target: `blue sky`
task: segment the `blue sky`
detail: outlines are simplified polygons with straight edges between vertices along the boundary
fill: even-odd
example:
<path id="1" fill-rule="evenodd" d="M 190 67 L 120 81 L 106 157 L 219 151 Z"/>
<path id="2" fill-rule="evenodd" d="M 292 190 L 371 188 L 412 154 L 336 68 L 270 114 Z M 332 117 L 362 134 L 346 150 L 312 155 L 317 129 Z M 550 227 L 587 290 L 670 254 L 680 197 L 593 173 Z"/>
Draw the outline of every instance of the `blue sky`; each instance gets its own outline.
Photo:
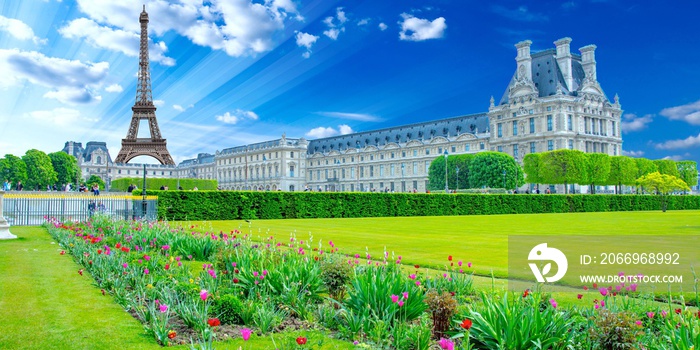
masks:
<path id="1" fill-rule="evenodd" d="M 518 2 L 438 0 L 214 0 L 210 1 L 180 0 L 4 0 L 0 5 L 0 156 L 10 152 L 19 156 L 32 147 L 49 153 L 61 149 L 65 141 L 106 141 L 114 158 L 130 123 L 135 96 L 138 59 L 138 16 L 144 2 L 150 15 L 151 65 L 153 92 L 160 129 L 176 162 L 204 152 L 286 136 L 315 138 L 487 111 L 491 95 L 499 100 L 515 70 L 515 43 L 529 38 L 534 52 L 554 47 L 553 40 L 571 36 L 573 53 L 587 44 L 597 44 L 598 80 L 610 100 L 617 93 L 623 108 L 624 150 L 631 156 L 700 160 L 700 37 L 697 25 L 698 2 L 681 0 L 671 7 L 660 2 L 603 0 Z"/>

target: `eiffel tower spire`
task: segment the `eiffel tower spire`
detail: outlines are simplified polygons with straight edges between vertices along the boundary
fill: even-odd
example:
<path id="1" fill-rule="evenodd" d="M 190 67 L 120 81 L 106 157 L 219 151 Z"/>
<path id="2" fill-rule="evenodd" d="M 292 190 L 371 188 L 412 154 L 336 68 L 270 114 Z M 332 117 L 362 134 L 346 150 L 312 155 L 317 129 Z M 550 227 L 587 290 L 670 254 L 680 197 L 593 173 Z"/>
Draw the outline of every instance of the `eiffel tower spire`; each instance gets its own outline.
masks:
<path id="1" fill-rule="evenodd" d="M 149 17 L 144 5 L 143 10 L 139 18 L 141 26 L 140 44 L 139 65 L 136 100 L 132 108 L 133 114 L 130 126 L 125 139 L 122 139 L 122 147 L 114 163 L 126 163 L 135 157 L 143 155 L 150 156 L 157 159 L 161 164 L 170 165 L 175 165 L 167 149 L 166 141 L 161 135 L 158 125 L 155 112 L 156 108 L 153 103 L 150 74 L 148 47 L 148 29 Z M 148 121 L 150 134 L 150 138 L 137 138 L 138 134 L 139 124 L 142 119 Z"/>

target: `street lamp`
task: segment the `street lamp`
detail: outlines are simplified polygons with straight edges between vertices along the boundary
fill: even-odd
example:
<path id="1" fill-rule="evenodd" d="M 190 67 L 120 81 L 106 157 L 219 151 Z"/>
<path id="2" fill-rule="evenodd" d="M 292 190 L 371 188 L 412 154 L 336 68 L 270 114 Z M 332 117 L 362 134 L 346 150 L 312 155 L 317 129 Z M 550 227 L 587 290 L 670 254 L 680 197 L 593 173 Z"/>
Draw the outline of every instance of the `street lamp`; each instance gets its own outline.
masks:
<path id="1" fill-rule="evenodd" d="M 448 152 L 446 148 L 444 152 L 445 168 L 445 193 L 449 193 L 448 183 L 447 166 Z"/>
<path id="2" fill-rule="evenodd" d="M 401 176 L 402 180 L 401 184 L 402 188 L 402 192 L 406 192 L 405 180 L 404 175 L 405 177 L 405 163 L 401 163 Z"/>
<path id="3" fill-rule="evenodd" d="M 459 167 L 456 167 L 456 189 L 458 192 L 459 186 Z"/>
<path id="4" fill-rule="evenodd" d="M 503 170 L 503 188 L 506 189 L 506 170 Z"/>

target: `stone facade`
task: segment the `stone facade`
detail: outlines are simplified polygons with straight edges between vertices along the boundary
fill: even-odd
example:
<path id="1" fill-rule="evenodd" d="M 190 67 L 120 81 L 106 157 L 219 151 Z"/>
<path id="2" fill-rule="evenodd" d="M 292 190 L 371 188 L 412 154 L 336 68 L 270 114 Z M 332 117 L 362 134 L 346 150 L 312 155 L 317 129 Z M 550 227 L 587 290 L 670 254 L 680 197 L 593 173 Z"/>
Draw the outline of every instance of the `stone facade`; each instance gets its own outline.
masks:
<path id="1" fill-rule="evenodd" d="M 426 191 L 429 164 L 444 153 L 453 154 L 473 153 L 488 150 L 508 153 L 521 163 L 525 154 L 566 148 L 590 152 L 602 152 L 613 156 L 622 154 L 622 141 L 620 125 L 622 111 L 617 94 L 611 102 L 598 83 L 594 44 L 579 48 L 580 55 L 570 53 L 570 37 L 554 41 L 555 48 L 531 54 L 529 40 L 516 43 L 516 71 L 498 104 L 492 96 L 488 112 L 313 140 L 288 138 L 284 135 L 279 139 L 224 149 L 213 154 L 201 154 L 196 158 L 183 161 L 176 168 L 159 165 L 148 165 L 147 176 L 178 178 L 217 179 L 221 190 L 271 190 L 300 191 L 308 188 L 315 191 L 357 191 L 384 190 L 400 192 Z M 113 178 L 137 176 L 142 165 L 112 164 L 105 143 L 89 142 L 79 159 L 85 177 L 94 174 L 103 174 Z M 64 151 L 75 156 L 74 147 L 67 144 Z"/>

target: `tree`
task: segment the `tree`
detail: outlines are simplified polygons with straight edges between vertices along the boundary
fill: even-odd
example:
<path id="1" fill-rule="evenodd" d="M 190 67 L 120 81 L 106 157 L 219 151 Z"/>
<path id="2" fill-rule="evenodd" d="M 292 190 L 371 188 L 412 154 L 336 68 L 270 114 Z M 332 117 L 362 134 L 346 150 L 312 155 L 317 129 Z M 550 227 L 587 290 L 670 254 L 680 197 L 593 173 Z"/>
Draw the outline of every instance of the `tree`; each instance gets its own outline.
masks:
<path id="1" fill-rule="evenodd" d="M 60 151 L 58 152 L 50 153 L 48 156 L 57 175 L 57 180 L 56 185 L 61 186 L 70 183 L 75 183 L 77 188 L 76 180 L 80 177 L 81 171 L 79 166 L 75 157 L 64 152 Z"/>
<path id="2" fill-rule="evenodd" d="M 469 184 L 471 188 L 480 188 L 484 187 L 513 189 L 517 187 L 521 186 L 525 183 L 522 169 L 511 155 L 500 152 L 481 152 L 474 155 L 469 164 Z"/>
<path id="3" fill-rule="evenodd" d="M 643 176 L 637 179 L 636 182 L 649 189 L 653 189 L 657 194 L 661 196 L 661 208 L 664 213 L 667 208 L 666 196 L 675 191 L 685 191 L 690 190 L 687 184 L 682 180 L 672 175 L 662 174 L 658 172 L 654 172 Z"/>
<path id="4" fill-rule="evenodd" d="M 44 152 L 34 149 L 25 152 L 27 153 L 22 158 L 27 167 L 27 176 L 26 187 L 29 189 L 45 189 L 47 185 L 55 184 L 57 180 L 57 176 L 50 159 Z"/>
<path id="5" fill-rule="evenodd" d="M 543 183 L 539 177 L 539 173 L 541 158 L 542 153 L 529 153 L 524 156 L 523 162 L 523 166 L 525 175 L 525 179 L 527 183 L 534 184 Z"/>
<path id="6" fill-rule="evenodd" d="M 27 167 L 22 158 L 15 156 L 11 154 L 6 154 L 4 158 L 0 159 L 0 182 L 4 182 L 4 180 L 9 180 L 15 186 L 19 181 L 26 183 L 27 177 Z"/>
<path id="7" fill-rule="evenodd" d="M 677 166 L 675 161 L 670 159 L 661 159 L 653 161 L 657 167 L 658 173 L 663 174 L 670 175 L 676 177 L 680 177 Z"/>
<path id="8" fill-rule="evenodd" d="M 105 188 L 105 182 L 99 176 L 92 174 L 89 178 L 86 183 L 89 191 L 90 190 L 91 190 L 94 185 L 94 184 L 98 184 L 98 185 L 101 190 Z"/>
<path id="9" fill-rule="evenodd" d="M 616 186 L 616 193 L 621 194 L 622 192 L 622 185 L 634 185 L 637 178 L 637 168 L 635 159 L 625 156 L 614 156 L 610 158 L 610 174 L 605 184 Z"/>
<path id="10" fill-rule="evenodd" d="M 469 188 L 469 184 L 468 180 L 469 176 L 469 164 L 474 155 L 475 154 L 463 154 L 461 155 L 449 155 L 447 161 L 447 175 L 449 188 L 454 189 L 458 188 L 463 189 Z M 429 168 L 429 180 L 428 189 L 433 191 L 440 190 L 444 190 L 445 186 L 445 160 L 444 156 L 439 156 L 434 159 Z M 457 179 L 456 168 L 459 168 L 459 179 Z M 459 184 L 455 183 L 459 180 Z"/>
<path id="11" fill-rule="evenodd" d="M 689 187 L 696 186 L 698 183 L 698 172 L 697 163 L 693 161 L 680 161 L 676 162 L 677 168 L 679 174 L 679 178 L 685 182 Z"/>
<path id="12" fill-rule="evenodd" d="M 581 151 L 575 150 L 561 149 L 544 153 L 540 161 L 540 170 L 538 173 L 544 183 L 555 184 L 564 184 L 565 189 L 565 193 L 568 193 L 568 184 L 577 183 L 583 183 L 587 180 L 586 171 L 586 161 L 585 154 Z"/>
<path id="13" fill-rule="evenodd" d="M 644 158 L 634 158 L 637 166 L 637 179 L 645 175 L 658 171 L 656 164 L 651 160 Z M 644 186 L 637 184 L 638 187 L 637 192 L 644 192 Z"/>
<path id="14" fill-rule="evenodd" d="M 603 153 L 585 153 L 586 167 L 586 176 L 587 174 L 586 182 L 590 184 L 590 193 L 595 195 L 595 188 L 596 184 L 602 184 L 607 181 L 610 173 L 610 156 Z"/>

